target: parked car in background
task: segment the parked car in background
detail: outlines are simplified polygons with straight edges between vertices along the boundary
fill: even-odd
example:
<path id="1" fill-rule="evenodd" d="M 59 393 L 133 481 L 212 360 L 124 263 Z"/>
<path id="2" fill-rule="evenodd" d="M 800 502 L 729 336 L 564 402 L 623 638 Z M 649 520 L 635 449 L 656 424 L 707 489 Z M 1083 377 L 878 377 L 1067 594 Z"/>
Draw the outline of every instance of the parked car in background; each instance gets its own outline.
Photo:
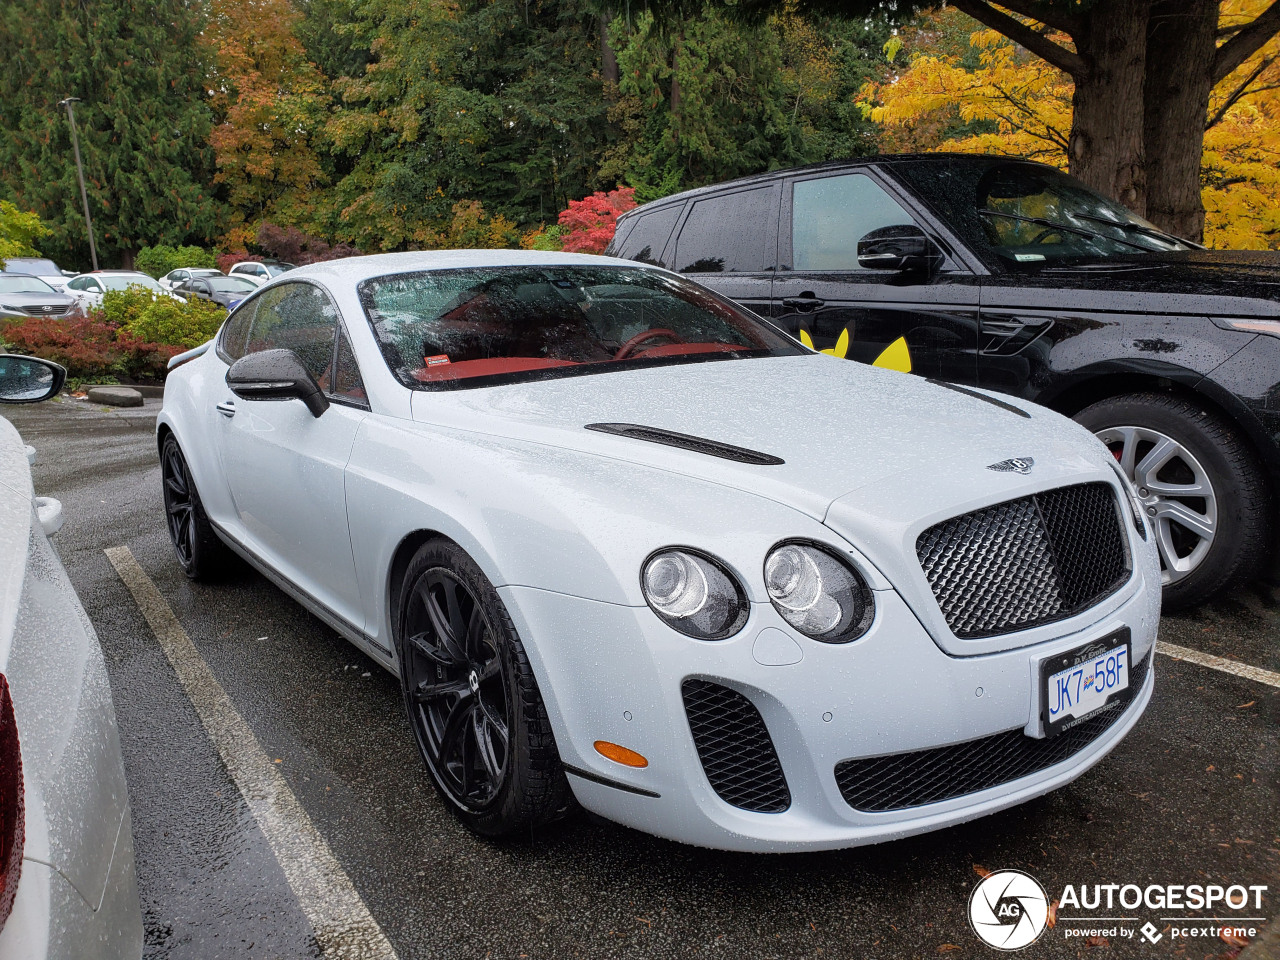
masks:
<path id="1" fill-rule="evenodd" d="M 0 960 L 57 960 L 139 958 L 142 950 L 143 927 L 136 885 L 130 811 L 116 723 L 102 648 L 49 539 L 62 524 L 62 509 L 58 501 L 34 495 L 29 464 L 36 455 L 7 420 L 0 418 L 0 921 Z M 0 403 L 35 403 L 57 394 L 66 372 L 54 363 L 26 357 L 0 355 Z"/>
<path id="2" fill-rule="evenodd" d="M 167 289 L 172 290 L 182 283 L 195 277 L 215 277 L 222 276 L 221 271 L 213 268 L 180 268 L 171 271 L 164 276 L 158 279 L 158 283 Z"/>
<path id="3" fill-rule="evenodd" d="M 69 277 L 75 276 L 74 271 L 61 270 L 54 261 L 44 258 L 12 257 L 4 260 L 3 272 L 36 276 L 42 279 L 56 290 L 64 290 Z"/>
<path id="4" fill-rule="evenodd" d="M 1086 430 L 1046 408 L 822 357 L 723 298 L 668 271 L 602 257 L 496 249 L 355 257 L 302 267 L 258 290 L 228 317 L 214 343 L 174 359 L 156 429 L 167 523 L 178 563 L 190 578 L 212 577 L 233 550 L 400 679 L 411 728 L 443 803 L 479 834 L 524 836 L 577 801 L 595 813 L 664 837 L 715 848 L 782 852 L 852 846 L 934 830 L 1019 803 L 1075 779 L 1109 752 L 1137 722 L 1152 694 L 1161 577 L 1150 528 L 1117 464 Z M 1083 684 L 1083 700 L 1058 697 L 1067 682 Z"/>
<path id="5" fill-rule="evenodd" d="M 60 317 L 70 313 L 76 303 L 74 297 L 55 289 L 39 277 L 17 273 L 0 273 L 0 319 L 17 319 L 31 317 Z"/>
<path id="6" fill-rule="evenodd" d="M 81 274 L 68 282 L 68 290 L 77 300 L 83 309 L 100 308 L 104 293 L 111 290 L 122 291 L 132 287 L 140 287 L 156 295 L 165 295 L 180 300 L 184 298 L 163 286 L 147 274 L 135 271 L 98 271 L 93 273 Z"/>
<path id="7" fill-rule="evenodd" d="M 620 216 L 610 254 L 671 267 L 748 307 L 827 353 L 963 385 L 997 390 L 1051 407 L 1078 420 L 1104 441 L 1136 488 L 1160 548 L 1168 609 L 1194 604 L 1257 570 L 1274 543 L 1273 526 L 1280 470 L 1280 253 L 1210 251 L 1167 234 L 1052 167 L 1008 158 L 937 154 L 873 158 L 772 172 L 657 200 Z M 796 430 L 809 431 L 811 408 L 799 401 L 794 412 Z"/>
<path id="8" fill-rule="evenodd" d="M 198 276 L 180 284 L 174 288 L 176 293 L 185 297 L 194 297 L 219 304 L 225 308 L 230 309 L 258 288 L 258 284 L 246 277 L 235 275 L 223 276 Z"/>
<path id="9" fill-rule="evenodd" d="M 295 269 L 295 265 L 280 261 L 268 260 L 266 261 L 243 261 L 232 266 L 228 272 L 228 276 L 243 276 L 260 285 L 290 270 Z"/>

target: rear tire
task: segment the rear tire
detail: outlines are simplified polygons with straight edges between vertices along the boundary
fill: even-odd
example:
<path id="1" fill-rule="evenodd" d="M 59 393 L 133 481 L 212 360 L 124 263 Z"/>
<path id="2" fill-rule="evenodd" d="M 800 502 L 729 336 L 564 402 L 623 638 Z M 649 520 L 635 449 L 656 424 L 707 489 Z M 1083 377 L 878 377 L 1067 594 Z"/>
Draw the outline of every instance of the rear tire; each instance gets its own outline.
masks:
<path id="1" fill-rule="evenodd" d="M 1110 448 L 1137 489 L 1161 555 L 1164 609 L 1173 611 L 1199 604 L 1227 587 L 1258 573 L 1266 555 L 1271 516 L 1269 492 L 1262 468 L 1246 443 L 1230 425 L 1198 404 L 1167 394 L 1145 393 L 1108 398 L 1081 411 L 1074 418 L 1097 435 Z"/>
<path id="2" fill-rule="evenodd" d="M 396 632 L 403 691 L 410 724 L 437 791 L 464 824 L 478 834 L 491 837 L 511 836 L 559 819 L 569 811 L 573 801 L 546 712 L 527 656 L 503 603 L 486 576 L 458 545 L 440 538 L 422 545 L 408 567 L 397 605 Z"/>
<path id="3" fill-rule="evenodd" d="M 230 552 L 217 535 L 206 514 L 187 463 L 175 436 L 169 432 L 163 442 L 161 452 L 162 481 L 167 524 L 176 557 L 186 576 L 193 580 L 213 579 L 226 574 L 231 560 Z"/>

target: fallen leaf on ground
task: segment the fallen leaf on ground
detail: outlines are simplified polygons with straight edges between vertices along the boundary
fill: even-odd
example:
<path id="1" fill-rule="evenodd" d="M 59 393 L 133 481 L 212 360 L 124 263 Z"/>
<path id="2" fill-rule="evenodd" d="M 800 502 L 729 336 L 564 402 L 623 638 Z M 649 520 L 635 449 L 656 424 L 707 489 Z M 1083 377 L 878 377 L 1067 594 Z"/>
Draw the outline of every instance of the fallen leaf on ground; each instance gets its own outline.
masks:
<path id="1" fill-rule="evenodd" d="M 1059 901 L 1054 899 L 1049 905 L 1046 926 L 1051 929 L 1056 926 L 1057 912 Z"/>
<path id="2" fill-rule="evenodd" d="M 993 872 L 978 864 L 973 864 L 972 868 L 979 877 L 984 879 Z"/>
<path id="3" fill-rule="evenodd" d="M 1240 936 L 1234 933 L 1232 928 L 1226 927 L 1221 928 L 1220 937 L 1225 943 L 1235 947 L 1242 948 L 1248 945 L 1248 939 Z"/>
<path id="4" fill-rule="evenodd" d="M 1251 707 L 1255 705 L 1256 701 L 1250 701 L 1243 704 L 1238 705 L 1236 709 L 1243 709 Z"/>
<path id="5" fill-rule="evenodd" d="M 962 949 L 959 945 L 950 943 L 943 943 L 937 949 L 937 953 L 943 953 Z"/>
<path id="6" fill-rule="evenodd" d="M 1106 937 L 1098 936 L 1092 936 L 1086 939 L 1086 944 L 1091 947 L 1105 947 L 1109 946 L 1109 941 Z"/>

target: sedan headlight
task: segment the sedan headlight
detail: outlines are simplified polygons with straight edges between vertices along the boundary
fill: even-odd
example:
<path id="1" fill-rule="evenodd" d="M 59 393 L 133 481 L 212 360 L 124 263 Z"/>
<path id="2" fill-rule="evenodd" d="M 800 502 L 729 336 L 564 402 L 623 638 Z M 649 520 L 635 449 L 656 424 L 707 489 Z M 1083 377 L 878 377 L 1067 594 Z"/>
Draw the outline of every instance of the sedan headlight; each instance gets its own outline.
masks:
<path id="1" fill-rule="evenodd" d="M 644 563 L 641 576 L 642 589 L 647 603 L 659 617 L 676 630 L 688 636 L 704 640 L 724 639 L 739 631 L 748 618 L 749 607 L 743 590 L 735 578 L 719 562 L 704 554 L 685 548 L 667 548 L 654 553 Z"/>
<path id="2" fill-rule="evenodd" d="M 767 591 L 776 610 L 797 631 L 822 642 L 841 643 L 856 639 L 865 633 L 874 618 L 874 600 L 869 587 L 856 571 L 824 548 L 806 542 L 790 542 L 777 545 L 766 558 L 764 572 Z"/>

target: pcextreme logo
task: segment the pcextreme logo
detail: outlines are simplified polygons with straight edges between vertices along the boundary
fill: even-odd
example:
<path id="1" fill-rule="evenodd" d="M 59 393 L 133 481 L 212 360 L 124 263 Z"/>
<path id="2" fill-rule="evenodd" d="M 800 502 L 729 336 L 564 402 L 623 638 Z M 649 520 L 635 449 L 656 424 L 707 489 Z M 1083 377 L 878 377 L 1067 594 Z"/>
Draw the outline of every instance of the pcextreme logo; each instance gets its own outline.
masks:
<path id="1" fill-rule="evenodd" d="M 1257 935 L 1258 927 L 1265 922 L 1264 899 L 1267 885 L 1230 883 L 1218 884 L 1111 883 L 1065 884 L 1060 895 L 1052 900 L 1038 880 L 1020 870 L 1001 870 L 989 873 L 985 874 L 969 896 L 969 920 L 974 933 L 987 945 L 1001 951 L 1018 951 L 1035 943 L 1050 929 L 1057 928 L 1064 939 L 1086 939 L 1093 943 L 1110 940 L 1133 940 L 1152 947 L 1194 938 L 1222 941 L 1240 947 Z"/>

